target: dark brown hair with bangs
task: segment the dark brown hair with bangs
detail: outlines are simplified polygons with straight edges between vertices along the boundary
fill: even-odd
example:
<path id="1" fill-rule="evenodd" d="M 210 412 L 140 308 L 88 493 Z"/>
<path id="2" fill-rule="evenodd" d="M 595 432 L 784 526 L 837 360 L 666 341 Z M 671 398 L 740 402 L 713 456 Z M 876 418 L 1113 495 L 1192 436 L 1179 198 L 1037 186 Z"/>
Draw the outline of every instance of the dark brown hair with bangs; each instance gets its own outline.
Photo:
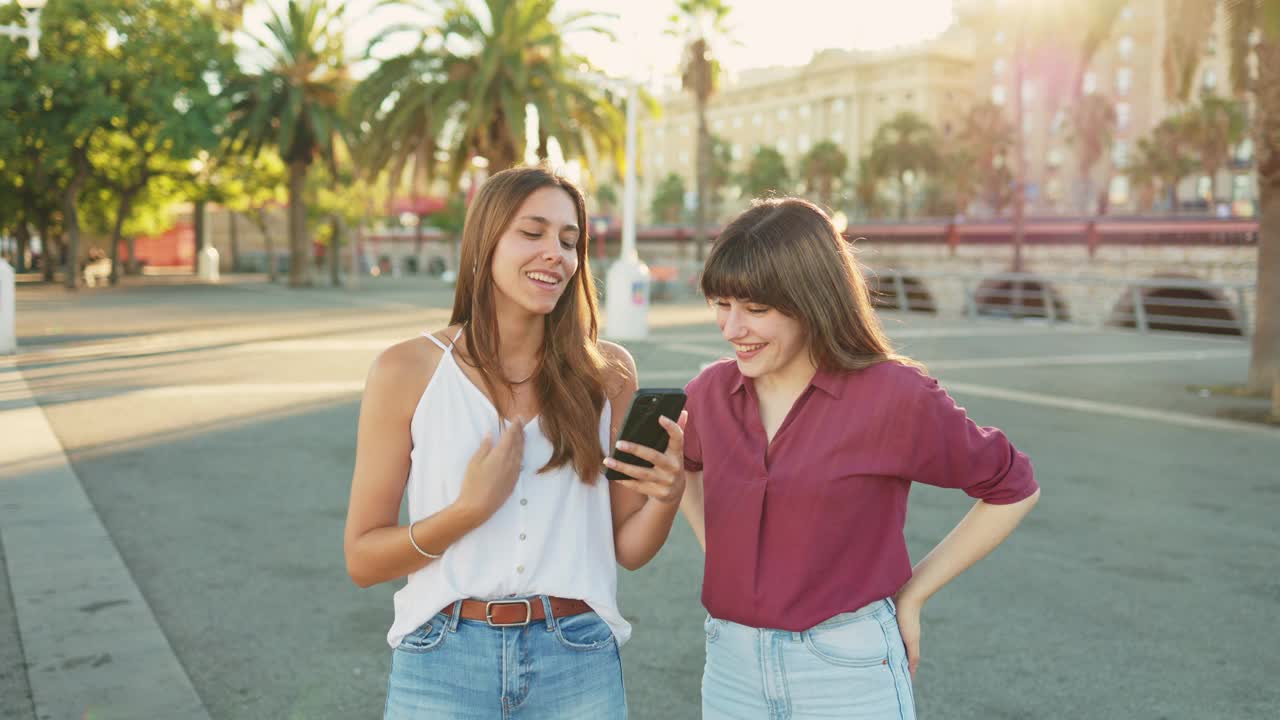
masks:
<path id="1" fill-rule="evenodd" d="M 795 197 L 760 200 L 732 221 L 720 234 L 708 256 L 700 286 L 707 299 L 728 298 L 769 306 L 802 323 L 812 358 L 816 366 L 828 370 L 856 371 L 887 360 L 918 364 L 894 352 L 873 309 L 869 291 L 853 251 L 821 209 L 809 202 Z"/>
<path id="2" fill-rule="evenodd" d="M 595 483 L 604 458 L 597 427 L 606 398 L 605 371 L 612 364 L 599 352 L 597 294 L 588 260 L 588 227 L 583 195 L 573 183 L 541 166 L 513 168 L 496 173 L 481 184 L 466 214 L 461 247 L 460 268 L 450 324 L 464 325 L 466 360 L 477 367 L 500 412 L 506 405 L 511 387 L 502 374 L 499 356 L 500 339 L 494 295 L 495 287 L 491 265 L 498 241 L 512 223 L 521 205 L 532 193 L 544 187 L 557 187 L 567 193 L 574 204 L 581 237 L 575 248 L 579 265 L 557 305 L 545 318 L 545 330 L 541 357 L 532 381 L 540 408 L 539 425 L 553 447 L 552 457 L 539 472 L 572 463 L 584 482 Z"/>

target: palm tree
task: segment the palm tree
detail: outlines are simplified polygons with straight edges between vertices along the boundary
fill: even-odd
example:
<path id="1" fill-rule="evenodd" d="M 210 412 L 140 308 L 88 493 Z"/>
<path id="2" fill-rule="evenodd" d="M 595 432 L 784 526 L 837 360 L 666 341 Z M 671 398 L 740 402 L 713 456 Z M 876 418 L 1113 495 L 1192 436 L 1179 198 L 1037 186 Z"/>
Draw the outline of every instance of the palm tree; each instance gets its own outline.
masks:
<path id="1" fill-rule="evenodd" d="M 1251 94 L 1253 102 L 1252 139 L 1254 144 L 1259 204 L 1259 224 L 1255 326 L 1251 342 L 1251 359 L 1247 383 L 1249 389 L 1257 391 L 1272 390 L 1280 381 L 1280 214 L 1280 0 L 1225 0 L 1228 30 L 1232 85 L 1237 94 Z M 1191 2 L 1179 2 L 1167 22 L 1166 46 L 1184 51 L 1167 53 L 1165 60 L 1165 75 L 1174 81 L 1170 87 L 1176 99 L 1185 101 L 1194 86 L 1194 73 L 1202 58 L 1213 24 L 1205 21 L 1216 8 L 1201 7 Z"/>
<path id="2" fill-rule="evenodd" d="M 522 162 L 526 154 L 527 111 L 532 108 L 537 118 L 539 157 L 546 158 L 549 138 L 555 138 L 566 157 L 586 157 L 595 151 L 611 153 L 620 167 L 625 121 L 619 100 L 599 80 L 603 75 L 584 57 L 567 50 L 564 35 L 581 32 L 609 34 L 593 23 L 601 16 L 588 11 L 557 18 L 555 0 L 486 0 L 484 12 L 477 12 L 471 3 L 457 0 L 446 11 L 437 30 L 400 25 L 375 39 L 370 51 L 391 35 L 413 29 L 420 35 L 417 46 L 384 62 L 358 86 L 353 96 L 353 107 L 361 108 L 362 163 L 371 174 L 392 166 L 392 181 L 398 181 L 407 162 L 414 161 L 413 178 L 432 179 L 438 149 L 448 151 L 447 184 L 454 189 L 472 157 L 485 157 L 491 174 Z"/>
<path id="3" fill-rule="evenodd" d="M 908 205 L 908 177 L 917 178 L 938 168 L 941 154 L 935 129 L 921 117 L 909 111 L 899 113 L 887 123 L 878 128 L 872 140 L 871 158 L 874 165 L 896 180 L 898 191 L 898 219 L 905 219 Z"/>
<path id="4" fill-rule="evenodd" d="M 1165 174 L 1164 167 L 1169 155 L 1150 138 L 1142 138 L 1137 141 L 1134 154 L 1124 169 L 1124 173 L 1129 179 L 1137 199 L 1138 211 L 1143 212 L 1150 212 L 1153 207 L 1157 186 L 1164 181 Z"/>
<path id="5" fill-rule="evenodd" d="M 1109 149 L 1112 143 L 1117 120 L 1114 105 L 1104 96 L 1097 93 L 1088 93 L 1070 110 L 1071 142 L 1075 145 L 1081 195 L 1079 207 L 1082 213 L 1091 214 L 1094 200 L 1092 169 Z"/>
<path id="6" fill-rule="evenodd" d="M 1007 119 L 1002 108 L 989 100 L 974 105 L 965 117 L 957 139 L 959 146 L 972 162 L 971 166 L 961 171 L 966 175 L 973 173 L 982 200 L 998 215 L 1013 199 L 1011 161 L 1014 127 Z"/>
<path id="7" fill-rule="evenodd" d="M 757 148 L 739 180 L 739 185 L 744 195 L 751 198 L 780 194 L 786 194 L 791 182 L 785 159 L 777 149 L 771 146 L 762 146 Z"/>
<path id="8" fill-rule="evenodd" d="M 255 74 L 243 74 L 233 79 L 227 89 L 234 102 L 227 136 L 235 146 L 256 155 L 265 144 L 276 148 L 289 169 L 289 241 L 290 253 L 289 286 L 296 287 L 309 284 L 311 248 L 306 225 L 305 189 L 308 172 L 317 156 L 329 163 L 333 155 L 335 134 L 344 128 L 339 102 L 346 86 L 346 70 L 341 51 L 341 17 L 345 8 L 328 9 L 325 0 L 290 0 L 283 16 L 273 8 L 266 38 L 254 37 L 257 45 L 269 54 L 269 66 Z"/>
<path id="9" fill-rule="evenodd" d="M 843 176 L 848 166 L 848 158 L 841 148 L 831 140 L 823 140 L 814 145 L 801 159 L 800 175 L 804 178 L 808 192 L 816 195 L 821 204 L 830 208 L 833 198 L 834 182 Z"/>
<path id="10" fill-rule="evenodd" d="M 711 140 L 711 162 L 708 177 L 708 188 L 710 216 L 713 221 L 718 221 L 723 200 L 724 192 L 732 182 L 733 178 L 732 161 L 732 145 L 721 137 L 712 135 Z"/>
<path id="11" fill-rule="evenodd" d="M 1240 102 L 1208 95 L 1199 104 L 1187 111 L 1187 133 L 1203 170 L 1211 179 L 1211 204 L 1216 203 L 1218 197 L 1217 186 L 1217 174 L 1230 161 L 1232 149 L 1244 139 L 1247 131 L 1245 112 Z"/>
<path id="12" fill-rule="evenodd" d="M 682 62 L 682 88 L 693 95 L 697 114 L 696 163 L 695 251 L 699 262 L 705 257 L 706 247 L 705 226 L 712 159 L 710 138 L 707 127 L 706 110 L 708 99 L 716 92 L 719 67 L 712 54 L 709 35 L 714 32 L 722 34 L 729 7 L 721 0 L 676 0 L 677 15 L 673 16 L 673 25 L 684 25 L 685 33 L 673 29 L 672 34 L 683 34 L 688 40 Z"/>

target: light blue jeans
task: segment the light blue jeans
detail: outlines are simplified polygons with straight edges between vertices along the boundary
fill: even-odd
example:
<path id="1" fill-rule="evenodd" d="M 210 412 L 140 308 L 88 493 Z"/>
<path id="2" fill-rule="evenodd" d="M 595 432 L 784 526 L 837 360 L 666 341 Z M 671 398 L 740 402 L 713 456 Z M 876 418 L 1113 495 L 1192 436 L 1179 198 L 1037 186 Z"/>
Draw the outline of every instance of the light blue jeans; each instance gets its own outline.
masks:
<path id="1" fill-rule="evenodd" d="M 516 627 L 492 627 L 485 622 L 461 619 L 456 605 L 452 615 L 441 613 L 407 636 L 394 652 L 384 716 L 386 720 L 434 719 L 467 720 L 625 720 L 627 712 L 619 651 L 610 627 L 594 612 L 554 619 L 544 596 L 529 599 L 543 604 L 547 619 Z"/>
<path id="2" fill-rule="evenodd" d="M 915 711 L 905 647 L 897 625 L 896 610 L 888 598 L 849 613 L 841 614 L 802 632 L 755 628 L 709 617 L 705 620 L 706 658 L 702 686 L 703 720 L 802 720 L 828 718 L 875 720 L 914 720 Z"/>

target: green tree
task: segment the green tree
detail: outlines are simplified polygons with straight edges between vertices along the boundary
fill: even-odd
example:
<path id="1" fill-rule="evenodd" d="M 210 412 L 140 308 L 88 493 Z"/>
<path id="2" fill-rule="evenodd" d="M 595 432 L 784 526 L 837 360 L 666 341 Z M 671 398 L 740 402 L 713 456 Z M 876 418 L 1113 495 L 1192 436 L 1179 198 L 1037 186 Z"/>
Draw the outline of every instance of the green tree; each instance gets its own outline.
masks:
<path id="1" fill-rule="evenodd" d="M 710 215 L 713 220 L 718 220 L 723 206 L 724 194 L 733 181 L 732 154 L 732 145 L 720 136 L 711 136 L 711 164 L 708 176 L 708 191 Z"/>
<path id="2" fill-rule="evenodd" d="M 221 179 L 225 193 L 224 203 L 231 215 L 233 269 L 239 269 L 240 263 L 237 234 L 237 215 L 244 215 L 256 226 L 264 240 L 268 277 L 273 283 L 277 278 L 277 263 L 274 245 L 274 235 L 270 230 L 267 219 L 267 209 L 276 206 L 285 206 L 288 200 L 287 183 L 287 168 L 274 149 L 264 148 L 262 152 L 254 155 L 232 153 L 223 156 L 221 168 Z"/>
<path id="3" fill-rule="evenodd" d="M 791 184 L 791 178 L 784 158 L 778 150 L 771 146 L 760 146 L 755 150 L 738 182 L 745 197 L 754 198 L 777 194 L 786 194 Z"/>
<path id="4" fill-rule="evenodd" d="M 651 212 L 655 221 L 660 223 L 673 224 L 679 222 L 684 207 L 685 187 L 683 178 L 675 173 L 670 173 L 658 184 L 652 201 Z"/>
<path id="5" fill-rule="evenodd" d="M 1090 93 L 1083 96 L 1070 110 L 1070 137 L 1075 149 L 1080 196 L 1078 206 L 1082 213 L 1091 214 L 1094 201 L 1093 169 L 1112 145 L 1117 119 L 1114 107 L 1109 99 L 1099 93 Z"/>
<path id="6" fill-rule="evenodd" d="M 854 197 L 864 218 L 873 219 L 883 215 L 887 204 L 881 189 L 881 183 L 886 177 L 886 170 L 878 165 L 878 158 L 869 154 L 859 158 L 856 174 L 851 181 Z"/>
<path id="7" fill-rule="evenodd" d="M 368 173 L 379 173 L 390 166 L 393 179 L 399 179 L 407 163 L 414 163 L 413 179 L 433 177 L 438 149 L 448 151 L 448 186 L 454 190 L 472 157 L 484 156 L 492 173 L 520 163 L 526 155 L 526 116 L 530 107 L 537 116 L 539 157 L 546 158 L 549 138 L 555 138 L 566 157 L 586 157 L 590 148 L 613 154 L 619 165 L 625 122 L 620 103 L 599 79 L 600 74 L 586 57 L 568 51 L 563 37 L 574 32 L 605 33 L 595 22 L 602 16 L 588 11 L 558 18 L 555 0 L 485 0 L 485 12 L 477 12 L 469 2 L 456 1 L 447 8 L 437 33 L 416 28 L 420 39 L 414 48 L 384 62 L 355 89 L 352 103 L 361 132 L 361 163 Z M 401 25 L 376 38 L 370 51 L 408 28 Z"/>
<path id="8" fill-rule="evenodd" d="M 275 147 L 289 169 L 289 209 L 290 287 L 308 285 L 311 249 L 307 231 L 305 193 L 307 175 L 317 156 L 328 163 L 333 155 L 335 134 L 344 127 L 339 103 L 346 86 L 346 70 L 341 41 L 343 6 L 330 10 L 324 0 L 290 0 L 283 16 L 273 8 L 266 36 L 253 38 L 270 57 L 269 66 L 258 72 L 238 75 L 227 87 L 233 102 L 228 136 L 238 148 L 255 154 L 267 145 Z"/>
<path id="9" fill-rule="evenodd" d="M 696 159 L 695 252 L 699 262 L 705 257 L 708 241 L 705 231 L 713 163 L 711 138 L 707 127 L 706 110 L 709 99 L 716 93 L 720 67 L 714 56 L 712 45 L 715 36 L 726 34 L 725 23 L 731 8 L 722 0 L 676 0 L 676 13 L 670 19 L 670 33 L 687 41 L 681 63 L 682 88 L 694 97 L 697 122 L 696 145 Z"/>
<path id="10" fill-rule="evenodd" d="M 956 174 L 973 178 L 977 193 L 985 204 L 998 216 L 1013 200 L 1013 175 L 1011 171 L 1014 127 L 1005 116 L 1004 109 L 990 101 L 983 101 L 973 106 L 965 116 L 957 137 L 957 143 L 961 151 L 959 157 L 953 157 L 948 175 Z M 966 168 L 962 165 L 965 159 L 973 163 Z"/>
<path id="11" fill-rule="evenodd" d="M 844 175 L 848 166 L 848 158 L 842 149 L 832 140 L 823 140 L 814 145 L 801 159 L 799 173 L 804 180 L 807 192 L 816 196 L 821 205 L 831 208 L 835 183 Z"/>
<path id="12" fill-rule="evenodd" d="M 899 219 L 905 219 L 909 202 L 908 187 L 909 181 L 923 181 L 923 176 L 939 168 L 941 157 L 937 135 L 934 128 L 921 117 L 909 111 L 899 113 L 888 122 L 878 128 L 871 142 L 872 163 L 896 181 Z"/>
<path id="13" fill-rule="evenodd" d="M 1211 195 L 1214 203 L 1219 196 L 1217 185 L 1218 174 L 1230 162 L 1232 149 L 1246 138 L 1248 130 L 1245 112 L 1241 102 L 1207 95 L 1196 105 L 1186 111 L 1186 130 L 1195 153 L 1198 157 L 1201 169 L 1211 178 Z"/>

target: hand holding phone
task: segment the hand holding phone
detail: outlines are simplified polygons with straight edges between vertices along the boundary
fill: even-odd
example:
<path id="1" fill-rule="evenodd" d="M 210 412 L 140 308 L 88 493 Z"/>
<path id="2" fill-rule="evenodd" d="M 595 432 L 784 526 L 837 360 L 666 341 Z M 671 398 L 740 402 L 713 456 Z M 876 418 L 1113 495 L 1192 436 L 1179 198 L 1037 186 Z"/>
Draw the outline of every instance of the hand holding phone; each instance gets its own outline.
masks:
<path id="1" fill-rule="evenodd" d="M 660 456 L 667 451 L 671 436 L 668 430 L 660 423 L 659 418 L 663 417 L 677 423 L 687 399 L 682 389 L 641 389 L 636 392 L 617 440 L 648 448 L 654 452 L 639 451 L 644 455 Z M 609 480 L 650 480 L 648 469 L 656 468 L 654 462 L 638 455 L 615 448 L 611 456 L 613 461 L 635 468 L 621 468 L 616 465 L 608 469 L 605 474 Z"/>

